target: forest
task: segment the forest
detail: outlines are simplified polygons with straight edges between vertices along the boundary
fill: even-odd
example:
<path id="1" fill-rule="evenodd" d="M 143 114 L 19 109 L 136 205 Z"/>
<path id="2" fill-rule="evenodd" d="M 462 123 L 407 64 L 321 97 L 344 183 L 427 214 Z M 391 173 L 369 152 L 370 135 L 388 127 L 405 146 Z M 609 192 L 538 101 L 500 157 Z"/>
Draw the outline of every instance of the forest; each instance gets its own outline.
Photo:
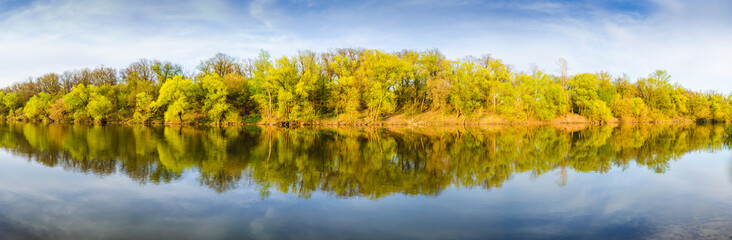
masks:
<path id="1" fill-rule="evenodd" d="M 506 122 L 547 122 L 570 117 L 592 123 L 693 121 L 720 122 L 732 121 L 732 97 L 715 91 L 695 92 L 671 82 L 671 76 L 662 69 L 632 82 L 627 75 L 613 76 L 606 72 L 570 74 L 567 60 L 558 59 L 556 75 L 544 72 L 534 65 L 527 71 L 517 71 L 501 60 L 487 55 L 480 57 L 469 56 L 455 60 L 447 59 L 439 50 L 417 51 L 406 50 L 390 53 L 372 49 L 343 48 L 323 52 L 301 51 L 294 55 L 274 59 L 264 50 L 255 58 L 239 58 L 221 53 L 203 61 L 192 71 L 185 71 L 180 65 L 166 61 L 141 59 L 120 70 L 103 66 L 47 74 L 5 87 L 0 94 L 0 116 L 10 121 L 96 123 L 148 123 L 234 125 L 250 123 L 275 124 L 299 124 L 340 123 L 378 124 L 395 116 L 418 116 L 425 115 L 451 116 L 457 119 L 499 119 Z"/>

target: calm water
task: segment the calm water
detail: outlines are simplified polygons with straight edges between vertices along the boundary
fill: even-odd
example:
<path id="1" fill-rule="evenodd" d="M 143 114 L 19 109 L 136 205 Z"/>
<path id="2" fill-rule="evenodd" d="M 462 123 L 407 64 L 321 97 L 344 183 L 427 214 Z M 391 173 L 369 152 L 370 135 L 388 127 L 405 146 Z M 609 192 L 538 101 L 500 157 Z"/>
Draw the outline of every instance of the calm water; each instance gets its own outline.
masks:
<path id="1" fill-rule="evenodd" d="M 157 239 L 164 238 L 187 239 L 297 238 L 330 239 L 405 239 L 535 238 L 680 239 L 695 238 L 732 239 L 732 143 L 722 125 L 598 127 L 578 130 L 547 127 L 417 128 L 375 129 L 289 129 L 252 127 L 222 128 L 37 125 L 31 124 L 0 124 L 0 239 Z"/>

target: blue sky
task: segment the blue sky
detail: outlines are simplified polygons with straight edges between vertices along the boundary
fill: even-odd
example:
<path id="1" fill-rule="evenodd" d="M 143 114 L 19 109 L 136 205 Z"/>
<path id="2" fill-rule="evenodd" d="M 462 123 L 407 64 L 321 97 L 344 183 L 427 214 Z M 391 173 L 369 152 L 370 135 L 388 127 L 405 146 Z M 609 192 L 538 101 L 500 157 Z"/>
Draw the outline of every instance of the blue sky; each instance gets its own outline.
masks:
<path id="1" fill-rule="evenodd" d="M 220 52 L 243 58 L 255 57 L 260 48 L 269 51 L 273 56 L 292 55 L 298 51 L 307 49 L 319 51 L 342 47 L 375 48 L 390 51 L 405 49 L 423 50 L 437 48 L 453 59 L 471 55 L 490 54 L 512 65 L 517 71 L 527 71 L 533 62 L 546 72 L 557 73 L 556 59 L 568 59 L 571 73 L 605 71 L 618 75 L 626 73 L 633 79 L 644 76 L 656 69 L 666 69 L 672 74 L 672 80 L 694 90 L 715 89 L 725 93 L 732 92 L 732 79 L 727 72 L 732 49 L 732 2 L 719 0 L 684 1 L 677 0 L 619 1 L 544 1 L 532 0 L 504 1 L 444 0 L 370 1 L 259 0 L 247 1 L 176 1 L 48 0 L 32 1 L 0 0 L 0 87 L 45 73 L 102 65 L 121 68 L 140 58 L 167 60 L 180 64 L 190 71 L 202 60 Z"/>

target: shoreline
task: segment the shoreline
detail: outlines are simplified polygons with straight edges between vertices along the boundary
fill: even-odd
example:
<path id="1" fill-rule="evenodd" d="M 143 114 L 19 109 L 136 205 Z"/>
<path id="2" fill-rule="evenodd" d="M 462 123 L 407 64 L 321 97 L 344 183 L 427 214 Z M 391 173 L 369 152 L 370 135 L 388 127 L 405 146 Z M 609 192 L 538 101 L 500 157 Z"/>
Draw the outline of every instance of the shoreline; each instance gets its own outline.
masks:
<path id="1" fill-rule="evenodd" d="M 362 119 L 352 119 L 340 118 L 322 119 L 306 122 L 268 122 L 264 121 L 254 122 L 243 122 L 214 124 L 202 122 L 164 122 L 158 121 L 145 123 L 129 121 L 108 121 L 103 123 L 66 121 L 62 122 L 48 121 L 35 121 L 8 119 L 1 120 L 7 122 L 43 123 L 95 125 L 125 125 L 174 126 L 266 126 L 295 128 L 302 127 L 395 127 L 418 127 L 483 126 L 611 126 L 645 124 L 686 124 L 725 123 L 727 122 L 695 121 L 687 119 L 669 120 L 647 120 L 625 121 L 614 119 L 607 121 L 591 121 L 579 115 L 571 114 L 556 118 L 550 121 L 528 120 L 509 120 L 505 118 L 491 115 L 460 117 L 453 115 L 441 115 L 426 113 L 414 115 L 398 114 L 379 121 L 366 121 Z"/>

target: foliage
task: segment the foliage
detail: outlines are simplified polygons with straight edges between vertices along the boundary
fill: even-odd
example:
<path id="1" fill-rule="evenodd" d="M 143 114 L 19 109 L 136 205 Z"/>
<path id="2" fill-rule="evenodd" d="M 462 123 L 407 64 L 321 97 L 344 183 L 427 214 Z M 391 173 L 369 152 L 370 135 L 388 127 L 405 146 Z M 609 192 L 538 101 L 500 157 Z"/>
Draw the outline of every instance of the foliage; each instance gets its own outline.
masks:
<path id="1" fill-rule="evenodd" d="M 136 95 L 136 107 L 135 112 L 133 116 L 133 120 L 139 122 L 145 123 L 151 118 L 153 113 L 152 110 L 152 101 L 153 103 L 152 97 L 146 92 L 141 92 Z"/>
<path id="2" fill-rule="evenodd" d="M 177 122 L 182 123 L 191 120 L 187 115 L 187 114 L 191 113 L 191 109 L 195 95 L 195 87 L 191 79 L 185 78 L 181 75 L 177 75 L 163 84 L 159 93 L 158 99 L 151 104 L 153 109 L 165 109 L 164 116 L 165 121 L 170 122 Z"/>
<path id="3" fill-rule="evenodd" d="M 64 122 L 69 121 L 71 120 L 69 116 L 68 115 L 68 111 L 65 106 L 62 98 L 60 98 L 56 100 L 49 106 L 49 118 L 54 121 L 57 122 Z"/>
<path id="4" fill-rule="evenodd" d="M 606 72 L 570 74 L 567 60 L 558 60 L 559 70 L 557 75 L 547 74 L 533 65 L 529 72 L 515 71 L 500 59 L 487 55 L 450 60 L 436 50 L 418 52 L 407 50 L 391 53 L 370 49 L 347 48 L 318 53 L 305 50 L 293 56 L 274 59 L 264 50 L 254 59 L 242 59 L 221 53 L 201 62 L 194 72 L 184 72 L 181 66 L 167 61 L 141 59 L 120 70 L 102 66 L 68 71 L 61 74 L 50 73 L 0 89 L 0 114 L 9 119 L 97 122 L 118 121 L 222 124 L 250 122 L 255 119 L 274 124 L 306 124 L 325 118 L 364 123 L 374 123 L 396 114 L 410 115 L 433 112 L 474 119 L 494 117 L 511 121 L 548 121 L 571 114 L 578 114 L 593 122 L 622 121 L 702 121 L 725 122 L 732 120 L 732 96 L 716 92 L 694 92 L 672 83 L 670 74 L 661 69 L 633 82 L 626 75 L 614 77 Z"/>
<path id="5" fill-rule="evenodd" d="M 228 92 L 224 82 L 224 79 L 216 73 L 210 73 L 203 77 L 203 79 L 201 83 L 203 88 L 205 97 L 204 101 L 203 110 L 206 111 L 208 116 L 213 123 L 220 123 L 230 111 L 231 107 L 227 100 Z"/>
<path id="6" fill-rule="evenodd" d="M 260 112 L 265 120 L 270 120 L 276 118 L 275 113 L 276 108 L 275 103 L 277 100 L 277 87 L 271 80 L 270 73 L 273 69 L 273 65 L 271 62 L 270 55 L 263 50 L 253 64 L 251 78 L 252 84 L 251 89 L 252 93 L 252 97 L 257 104 L 259 112 Z"/>
<path id="7" fill-rule="evenodd" d="M 362 66 L 357 73 L 357 77 L 361 77 L 367 86 L 364 93 L 364 99 L 371 119 L 376 120 L 381 117 L 382 113 L 388 114 L 393 112 L 396 108 L 396 95 L 394 91 L 400 80 L 404 78 L 410 78 L 409 74 L 409 63 L 394 55 L 383 53 L 377 50 L 368 50 L 362 56 Z"/>
<path id="8" fill-rule="evenodd" d="M 93 92 L 87 107 L 90 117 L 96 122 L 101 122 L 106 121 L 113 109 L 113 106 L 110 100 L 106 97 L 100 94 Z"/>
<path id="9" fill-rule="evenodd" d="M 47 111 L 49 107 L 51 100 L 51 95 L 45 92 L 41 92 L 34 96 L 30 98 L 30 99 L 26 104 L 23 111 L 27 119 L 37 121 L 44 120 L 48 115 Z"/>
<path id="10" fill-rule="evenodd" d="M 17 108 L 17 94 L 15 93 L 8 93 L 4 95 L 3 100 L 4 105 L 7 110 L 11 113 Z"/>
<path id="11" fill-rule="evenodd" d="M 598 78 L 598 74 L 583 73 L 575 76 L 568 82 L 575 111 L 591 120 L 600 121 L 606 121 L 612 119 L 612 114 L 610 109 L 607 104 L 603 99 L 613 95 L 601 89 L 600 84 L 606 82 Z"/>
<path id="12" fill-rule="evenodd" d="M 90 100 L 92 90 L 96 88 L 92 85 L 87 85 L 81 84 L 73 87 L 71 92 L 63 96 L 63 102 L 66 109 L 70 112 L 72 116 L 75 121 L 83 121 L 88 120 L 89 116 L 87 109 L 87 105 Z"/>

